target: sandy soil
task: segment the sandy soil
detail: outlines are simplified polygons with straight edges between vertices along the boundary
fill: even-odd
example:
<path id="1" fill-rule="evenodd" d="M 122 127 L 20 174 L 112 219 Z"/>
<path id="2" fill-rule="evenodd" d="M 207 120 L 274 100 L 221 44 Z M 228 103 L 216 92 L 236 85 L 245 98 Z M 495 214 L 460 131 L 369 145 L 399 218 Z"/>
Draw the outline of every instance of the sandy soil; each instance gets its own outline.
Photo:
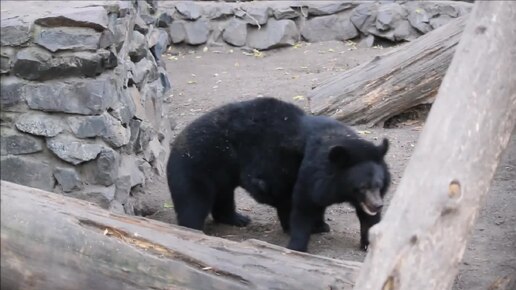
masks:
<path id="1" fill-rule="evenodd" d="M 386 52 L 389 48 L 361 48 L 355 49 L 341 42 L 324 42 L 326 43 L 308 44 L 267 52 L 262 55 L 244 54 L 242 50 L 225 47 L 195 48 L 175 48 L 165 56 L 173 87 L 171 95 L 166 101 L 168 115 L 176 121 L 175 135 L 195 118 L 212 108 L 228 102 L 251 99 L 257 96 L 271 96 L 294 103 L 306 109 L 308 104 L 305 97 L 309 90 L 331 76 L 356 66 Z M 516 134 L 513 134 L 512 141 L 499 167 L 492 188 L 482 209 L 457 277 L 454 289 L 486 289 L 497 279 L 508 276 L 516 278 Z M 326 216 L 332 232 L 312 236 L 309 252 L 338 259 L 362 261 L 366 253 L 359 250 L 359 225 L 353 209 L 345 204 L 330 207 Z M 237 189 L 237 208 L 252 218 L 252 222 L 248 227 L 242 228 L 214 224 L 208 218 L 206 230 L 208 234 L 238 241 L 253 238 L 284 246 L 289 237 L 282 232 L 274 210 L 267 206 L 258 204 L 241 189 Z M 378 142 L 384 136 L 390 139 L 392 145 L 387 157 L 393 178 L 393 183 L 387 197 L 387 203 L 394 193 L 417 141 L 421 129 L 422 121 L 407 122 L 393 129 L 371 128 L 364 138 Z M 176 223 L 165 179 L 157 179 L 143 201 L 151 206 L 161 209 L 150 217 L 170 223 Z"/>

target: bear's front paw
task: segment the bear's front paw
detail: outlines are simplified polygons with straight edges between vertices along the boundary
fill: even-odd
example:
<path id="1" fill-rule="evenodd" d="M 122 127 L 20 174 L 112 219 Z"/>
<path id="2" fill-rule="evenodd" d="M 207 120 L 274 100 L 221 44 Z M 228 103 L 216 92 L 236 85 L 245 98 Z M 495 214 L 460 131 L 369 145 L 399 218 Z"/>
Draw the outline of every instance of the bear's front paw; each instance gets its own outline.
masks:
<path id="1" fill-rule="evenodd" d="M 369 242 L 367 241 L 361 241 L 360 248 L 363 251 L 367 251 L 369 246 Z"/>
<path id="2" fill-rule="evenodd" d="M 323 233 L 330 232 L 330 226 L 325 222 L 321 222 L 323 223 L 316 224 L 312 229 L 312 233 Z"/>
<path id="3" fill-rule="evenodd" d="M 288 249 L 303 252 L 307 252 L 307 246 L 302 245 L 298 243 L 290 242 L 288 246 L 287 247 Z"/>
<path id="4" fill-rule="evenodd" d="M 235 212 L 231 217 L 227 217 L 215 219 L 216 222 L 235 226 L 239 227 L 243 227 L 247 226 L 250 222 L 251 220 L 248 216 Z"/>

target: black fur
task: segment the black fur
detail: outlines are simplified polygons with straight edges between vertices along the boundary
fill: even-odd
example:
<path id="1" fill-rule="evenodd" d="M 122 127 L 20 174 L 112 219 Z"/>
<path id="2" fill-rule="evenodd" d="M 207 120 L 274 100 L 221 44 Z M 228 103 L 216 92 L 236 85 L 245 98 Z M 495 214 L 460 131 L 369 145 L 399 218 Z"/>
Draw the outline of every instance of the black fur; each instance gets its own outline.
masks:
<path id="1" fill-rule="evenodd" d="M 349 128 L 334 119 L 306 115 L 302 110 L 293 105 L 271 98 L 261 98 L 253 100 L 225 105 L 202 116 L 185 128 L 174 141 L 167 167 L 167 175 L 179 225 L 201 230 L 210 211 L 215 221 L 243 227 L 250 222 L 249 218 L 235 211 L 234 190 L 238 185 L 247 190 L 256 201 L 275 207 L 282 227 L 291 237 L 288 248 L 306 252 L 311 233 L 328 232 L 330 227 L 324 222 L 324 212 L 327 206 L 337 203 L 348 202 L 355 206 L 361 225 L 361 247 L 366 248 L 368 244 L 367 233 L 370 227 L 380 221 L 381 199 L 368 199 L 376 193 L 384 197 L 390 182 L 390 175 L 383 158 L 389 146 L 386 139 L 378 146 L 361 139 Z M 366 214 L 370 210 L 378 213 L 376 215 Z"/>

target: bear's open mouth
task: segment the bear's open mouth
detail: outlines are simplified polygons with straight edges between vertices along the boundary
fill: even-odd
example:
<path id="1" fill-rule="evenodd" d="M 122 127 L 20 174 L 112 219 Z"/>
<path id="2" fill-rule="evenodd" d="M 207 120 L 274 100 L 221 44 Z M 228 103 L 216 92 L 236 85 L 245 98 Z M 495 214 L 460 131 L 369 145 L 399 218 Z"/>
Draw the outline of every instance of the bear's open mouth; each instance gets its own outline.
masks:
<path id="1" fill-rule="evenodd" d="M 362 202 L 361 201 L 360 205 L 364 212 L 369 215 L 371 216 L 375 216 L 378 212 L 377 210 L 372 209 L 369 207 L 368 207 L 366 203 Z"/>

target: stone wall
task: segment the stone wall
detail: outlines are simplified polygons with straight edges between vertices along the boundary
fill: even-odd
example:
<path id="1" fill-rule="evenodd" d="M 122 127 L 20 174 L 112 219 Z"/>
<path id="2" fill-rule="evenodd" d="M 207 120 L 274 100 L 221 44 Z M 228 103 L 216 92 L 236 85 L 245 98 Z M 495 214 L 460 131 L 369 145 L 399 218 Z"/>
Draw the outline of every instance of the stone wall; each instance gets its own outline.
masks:
<path id="1" fill-rule="evenodd" d="M 290 46 L 301 40 L 311 42 L 334 40 L 364 39 L 367 46 L 372 46 L 376 40 L 386 40 L 395 42 L 412 40 L 425 33 L 445 24 L 452 19 L 468 13 L 472 4 L 452 1 L 374 1 L 259 1 L 235 3 L 199 1 L 161 1 L 159 6 L 157 27 L 168 29 L 171 44 L 185 43 L 189 45 L 217 45 L 228 44 L 232 46 L 263 50 L 284 46 Z"/>
<path id="2" fill-rule="evenodd" d="M 167 151 L 169 147 L 170 125 L 162 110 L 163 97 L 171 87 L 161 56 L 166 47 L 167 33 L 155 30 L 154 26 L 139 22 L 139 15 L 150 15 L 155 7 L 143 1 L 93 1 L 50 1 L 46 2 L 2 1 L 1 38 L 1 179 L 89 200 L 118 212 L 138 213 L 138 201 L 130 194 L 143 189 L 156 174 L 164 174 Z"/>

